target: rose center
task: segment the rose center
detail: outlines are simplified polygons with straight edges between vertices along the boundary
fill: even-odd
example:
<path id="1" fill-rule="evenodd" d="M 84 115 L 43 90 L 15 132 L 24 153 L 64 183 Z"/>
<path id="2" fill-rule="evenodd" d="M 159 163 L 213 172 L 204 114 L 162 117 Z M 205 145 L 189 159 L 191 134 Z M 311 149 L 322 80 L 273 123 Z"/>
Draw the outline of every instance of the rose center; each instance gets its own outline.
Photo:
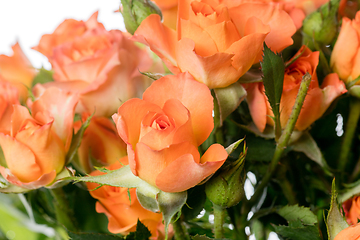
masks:
<path id="1" fill-rule="evenodd" d="M 163 119 L 159 118 L 161 119 L 157 119 L 153 122 L 151 127 L 157 130 L 163 130 L 169 127 L 171 125 L 168 122 Z"/>

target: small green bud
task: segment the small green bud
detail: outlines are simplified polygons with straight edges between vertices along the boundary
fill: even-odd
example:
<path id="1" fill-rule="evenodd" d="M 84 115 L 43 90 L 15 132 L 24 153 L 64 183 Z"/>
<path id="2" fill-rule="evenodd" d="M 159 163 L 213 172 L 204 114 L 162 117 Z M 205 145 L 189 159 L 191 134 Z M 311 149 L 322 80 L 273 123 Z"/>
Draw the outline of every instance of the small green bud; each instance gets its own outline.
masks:
<path id="1" fill-rule="evenodd" d="M 155 4 L 148 0 L 121 0 L 122 5 L 122 9 L 120 9 L 124 19 L 125 25 L 126 28 L 129 33 L 133 34 L 144 19 L 148 16 L 152 14 L 157 14 L 161 16 L 162 17 L 161 11 Z"/>
<path id="2" fill-rule="evenodd" d="M 334 39 L 336 37 L 338 25 L 337 14 L 338 9 L 339 5 L 339 0 L 332 0 L 322 6 L 316 11 L 307 16 L 303 22 L 303 33 L 305 34 L 304 39 L 304 44 L 308 44 L 312 45 L 310 40 L 313 39 L 317 42 L 321 44 L 326 45 L 330 44 Z"/>
<path id="3" fill-rule="evenodd" d="M 239 159 L 231 163 L 224 168 L 218 172 L 206 183 L 205 187 L 205 191 L 207 196 L 212 203 L 219 206 L 224 208 L 228 208 L 234 206 L 239 203 L 245 193 L 243 188 L 245 179 L 243 170 L 246 151 L 244 146 L 244 152 L 240 154 Z"/>

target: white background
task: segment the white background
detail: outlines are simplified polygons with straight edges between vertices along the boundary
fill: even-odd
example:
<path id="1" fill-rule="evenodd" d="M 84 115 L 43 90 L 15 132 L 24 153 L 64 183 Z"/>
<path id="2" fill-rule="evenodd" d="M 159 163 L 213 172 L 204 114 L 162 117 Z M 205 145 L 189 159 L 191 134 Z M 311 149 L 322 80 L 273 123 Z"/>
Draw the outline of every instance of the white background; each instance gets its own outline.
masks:
<path id="1" fill-rule="evenodd" d="M 115 29 L 125 30 L 121 14 L 115 11 L 119 9 L 120 4 L 120 0 L 0 0 L 0 54 L 12 55 L 11 46 L 18 41 L 22 49 L 30 60 L 34 67 L 39 68 L 42 66 L 50 70 L 50 65 L 45 56 L 30 48 L 37 45 L 42 35 L 53 33 L 56 27 L 67 18 L 86 21 L 95 11 L 99 11 L 98 21 L 104 24 L 106 30 Z"/>

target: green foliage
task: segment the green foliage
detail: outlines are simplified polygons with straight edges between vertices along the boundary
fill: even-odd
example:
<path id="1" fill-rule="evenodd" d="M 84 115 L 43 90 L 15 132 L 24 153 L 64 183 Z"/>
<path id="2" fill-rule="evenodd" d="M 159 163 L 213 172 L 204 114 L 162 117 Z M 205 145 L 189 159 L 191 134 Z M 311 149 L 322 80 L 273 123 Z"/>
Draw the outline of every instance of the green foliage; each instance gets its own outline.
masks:
<path id="1" fill-rule="evenodd" d="M 317 224 L 317 216 L 308 208 L 296 205 L 289 206 L 287 205 L 278 210 L 278 214 L 280 215 L 288 221 L 288 226 L 274 226 L 275 231 L 282 236 L 287 239 L 296 240 L 305 240 L 309 239 L 316 240 L 321 240 L 319 230 Z"/>
<path id="2" fill-rule="evenodd" d="M 278 214 L 285 218 L 287 221 L 291 222 L 295 221 L 299 219 L 304 224 L 310 225 L 312 224 L 316 224 L 317 222 L 317 218 L 315 214 L 308 208 L 302 206 L 294 205 L 291 206 L 287 205 L 278 210 Z"/>
<path id="3" fill-rule="evenodd" d="M 274 115 L 276 136 L 279 136 L 281 132 L 280 117 L 280 102 L 283 88 L 283 84 L 285 67 L 283 60 L 280 55 L 276 54 L 270 50 L 264 42 L 264 52 L 263 61 L 261 65 L 263 73 L 263 82 L 265 89 L 265 93 L 267 97 L 271 107 Z"/>
<path id="4" fill-rule="evenodd" d="M 128 235 L 123 239 L 128 240 L 146 240 L 150 238 L 151 237 L 151 233 L 144 224 L 142 224 L 140 220 L 138 220 L 136 230 L 136 232 L 133 232 Z"/>
<path id="5" fill-rule="evenodd" d="M 37 75 L 34 78 L 32 83 L 32 87 L 39 83 L 39 84 L 43 84 L 45 83 L 54 81 L 53 78 L 53 71 L 50 71 L 42 67 L 39 71 Z"/>
<path id="6" fill-rule="evenodd" d="M 78 148 L 80 147 L 83 135 L 85 131 L 90 124 L 91 119 L 93 115 L 91 115 L 91 116 L 87 118 L 87 120 L 83 123 L 81 127 L 76 134 L 73 135 L 73 136 L 69 150 L 66 156 L 66 163 L 70 163 L 75 157 L 77 153 Z"/>

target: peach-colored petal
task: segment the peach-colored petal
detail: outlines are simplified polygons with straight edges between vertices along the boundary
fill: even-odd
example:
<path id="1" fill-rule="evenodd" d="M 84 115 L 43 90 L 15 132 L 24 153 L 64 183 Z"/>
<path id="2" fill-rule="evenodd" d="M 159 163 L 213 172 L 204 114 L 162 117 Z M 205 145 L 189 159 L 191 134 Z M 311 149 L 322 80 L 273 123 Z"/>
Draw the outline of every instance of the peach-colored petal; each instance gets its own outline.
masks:
<path id="1" fill-rule="evenodd" d="M 131 99 L 126 102 L 118 109 L 118 113 L 112 116 L 117 128 L 119 136 L 127 143 L 135 147 L 137 142 L 139 141 L 141 131 L 141 123 L 148 112 L 157 112 L 162 113 L 162 109 L 158 106 L 154 104 L 138 99 Z"/>
<path id="2" fill-rule="evenodd" d="M 174 73 L 178 73 L 176 59 L 175 46 L 177 41 L 176 32 L 173 30 L 163 25 L 160 20 L 160 15 L 154 14 L 149 16 L 143 21 L 134 34 L 133 39 L 149 46 L 165 63 L 170 70 Z"/>
<path id="3" fill-rule="evenodd" d="M 52 121 L 40 127 L 25 129 L 19 132 L 16 136 L 16 140 L 22 143 L 28 147 L 32 151 L 35 156 L 37 165 L 39 166 L 43 174 L 48 173 L 54 169 L 57 173 L 61 171 L 64 165 L 65 161 L 65 152 L 63 144 L 57 135 L 52 132 Z"/>
<path id="4" fill-rule="evenodd" d="M 139 142 L 136 147 L 136 166 L 139 177 L 149 183 L 160 188 L 161 190 L 166 191 L 156 184 L 158 175 L 168 166 L 174 161 L 177 161 L 178 158 L 188 158 L 195 163 L 199 163 L 200 157 L 196 147 L 192 145 L 187 142 L 183 142 L 185 143 L 174 144 L 166 148 L 159 151 L 153 150 L 144 144 Z M 167 185 L 176 185 L 183 184 L 179 177 L 176 184 L 173 180 L 168 180 Z M 184 162 L 185 166 L 187 164 Z"/>
<path id="5" fill-rule="evenodd" d="M 47 112 L 54 119 L 52 131 L 56 133 L 64 143 L 66 152 L 69 149 L 72 137 L 73 131 L 73 118 L 76 105 L 79 99 L 78 95 L 63 91 L 57 88 L 48 88 L 41 96 L 41 97 L 34 102 L 32 106 L 32 113 L 36 120 L 39 113 Z"/>
<path id="6" fill-rule="evenodd" d="M 31 87 L 31 84 L 36 73 L 36 70 L 32 66 L 30 62 L 23 52 L 18 43 L 12 46 L 13 54 L 12 56 L 0 55 L 0 76 L 5 80 L 12 83 L 15 87 L 19 89 L 19 92 L 22 99 L 25 100 L 27 96 L 27 87 Z"/>
<path id="7" fill-rule="evenodd" d="M 43 187 L 50 184 L 55 180 L 56 174 L 55 170 L 45 174 L 41 175 L 37 180 L 30 182 L 24 182 L 20 181 L 17 177 L 10 172 L 9 169 L 5 169 L 4 167 L 0 166 L 0 172 L 5 179 L 10 183 L 29 190 L 33 189 L 37 189 L 41 187 Z"/>
<path id="8" fill-rule="evenodd" d="M 250 113 L 255 124 L 260 131 L 263 132 L 265 128 L 267 120 L 267 99 L 264 95 L 264 88 L 262 83 L 253 83 L 251 84 L 247 84 L 246 83 L 245 88 L 247 92 L 247 96 L 246 97 L 249 108 Z"/>
<path id="9" fill-rule="evenodd" d="M 161 150 L 173 144 L 184 142 L 189 142 L 195 145 L 197 144 L 195 137 L 193 136 L 193 132 L 190 115 L 189 111 L 185 108 L 179 100 L 175 99 L 169 99 L 165 104 L 163 108 L 164 114 L 157 113 L 151 112 L 145 116 L 142 122 L 141 134 L 140 137 L 139 142 L 143 143 L 149 147 L 154 150 Z"/>
<path id="10" fill-rule="evenodd" d="M 22 182 L 31 182 L 37 180 L 41 176 L 42 172 L 41 168 L 37 162 L 34 154 L 26 145 L 7 135 L 0 133 L 0 144 L 4 154 L 7 166 L 11 173 L 15 176 Z"/>
<path id="11" fill-rule="evenodd" d="M 351 77 L 351 73 L 353 66 L 353 62 L 357 52 L 353 49 L 358 49 L 360 45 L 359 39 L 357 31 L 353 28 L 351 24 L 351 20 L 347 18 L 343 18 L 342 25 L 340 32 L 332 53 L 330 61 L 330 64 L 335 72 L 338 73 L 339 77 L 344 80 L 347 80 L 350 75 Z"/>
<path id="12" fill-rule="evenodd" d="M 335 236 L 334 240 L 359 240 L 360 238 L 360 223 L 355 224 L 357 225 L 348 226 L 350 227 L 346 228 L 339 233 Z"/>
<path id="13" fill-rule="evenodd" d="M 289 16 L 285 11 L 280 9 L 279 5 L 269 4 L 257 3 L 251 2 L 253 3 L 248 3 L 240 4 L 239 6 L 231 8 L 229 10 L 230 15 L 234 22 L 240 34 L 243 36 L 245 35 L 245 30 L 246 22 L 253 17 L 260 19 L 264 23 L 269 25 L 271 29 L 270 33 L 266 37 L 265 41 L 270 48 L 274 51 L 278 52 L 289 46 L 293 43 L 292 36 L 296 31 L 296 28 L 292 20 Z"/>
<path id="14" fill-rule="evenodd" d="M 167 100 L 172 98 L 177 99 L 189 110 L 191 118 L 194 134 L 197 140 L 198 145 L 204 142 L 210 134 L 214 125 L 212 117 L 213 99 L 209 90 L 205 85 L 197 82 L 187 73 L 183 73 L 175 76 L 166 76 L 156 81 L 143 93 L 143 100 L 151 102 L 161 107 L 162 108 Z"/>
<path id="15" fill-rule="evenodd" d="M 181 192 L 193 187 L 200 182 L 210 175 L 216 172 L 216 170 L 220 168 L 225 161 L 228 156 L 227 152 L 221 145 L 217 144 L 212 144 L 202 157 L 199 163 L 195 162 L 192 155 L 188 154 L 181 156 L 164 168 L 164 170 L 157 176 L 156 180 L 156 184 L 162 191 L 169 192 Z"/>

